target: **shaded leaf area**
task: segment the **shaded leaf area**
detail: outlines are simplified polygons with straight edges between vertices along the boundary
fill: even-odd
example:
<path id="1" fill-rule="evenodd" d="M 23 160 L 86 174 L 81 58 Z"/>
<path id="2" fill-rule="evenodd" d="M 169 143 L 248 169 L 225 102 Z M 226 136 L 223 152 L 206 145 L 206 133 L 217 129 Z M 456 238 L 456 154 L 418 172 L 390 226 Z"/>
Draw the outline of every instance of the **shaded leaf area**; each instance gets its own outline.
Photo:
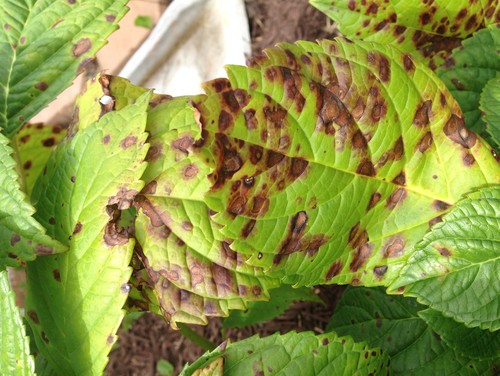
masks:
<path id="1" fill-rule="evenodd" d="M 266 51 L 266 56 L 256 58 L 249 67 L 228 66 L 229 80 L 220 79 L 205 84 L 207 95 L 194 98 L 195 106 L 200 111 L 206 145 L 211 145 L 216 166 L 211 178 L 213 185 L 206 199 L 208 206 L 218 213 L 211 218 L 224 226 L 220 233 L 232 240 L 231 248 L 248 257 L 248 264 L 263 268 L 270 275 L 297 286 L 335 283 L 346 284 L 387 285 L 398 276 L 414 245 L 462 195 L 478 186 L 498 182 L 499 166 L 484 141 L 466 129 L 459 107 L 447 90 L 431 71 L 394 48 L 363 42 L 354 43 L 340 39 L 321 43 L 299 42 Z"/>
<path id="2" fill-rule="evenodd" d="M 0 135 L 0 250 L 0 271 L 7 266 L 16 266 L 25 265 L 26 261 L 34 260 L 36 256 L 47 255 L 64 251 L 66 247 L 46 234 L 46 230 L 32 217 L 35 211 L 24 193 L 20 190 L 19 177 L 16 168 L 16 162 L 13 157 L 13 152 L 8 140 L 4 135 Z"/>
<path id="3" fill-rule="evenodd" d="M 474 359 L 490 359 L 495 360 L 500 368 L 500 336 L 500 331 L 491 332 L 487 330 L 482 330 L 478 328 L 468 328 L 464 325 L 444 316 L 439 312 L 432 309 L 427 309 L 419 312 L 419 316 L 445 341 L 447 345 L 455 350 L 462 355 Z"/>
<path id="4" fill-rule="evenodd" d="M 498 298 L 500 294 L 500 263 L 499 259 L 500 245 L 500 186 L 493 186 L 468 195 L 468 197 L 457 204 L 455 208 L 416 245 L 416 250 L 401 273 L 390 289 L 402 288 L 406 295 L 416 297 L 419 301 L 468 326 L 494 331 L 500 329 L 500 319 L 498 315 Z"/>
<path id="5" fill-rule="evenodd" d="M 263 302 L 254 302 L 250 303 L 245 311 L 231 311 L 229 317 L 223 320 L 222 328 L 240 328 L 271 320 L 285 312 L 294 302 L 301 301 L 321 302 L 321 299 L 309 288 L 297 288 L 287 285 L 281 285 L 280 287 L 270 290 L 270 296 L 269 301 Z"/>
<path id="6" fill-rule="evenodd" d="M 121 310 L 130 289 L 128 283 L 131 272 L 130 263 L 135 241 L 129 238 L 128 229 L 120 226 L 121 211 L 130 207 L 134 197 L 144 185 L 140 178 L 146 166 L 144 159 L 148 149 L 145 130 L 147 116 L 146 112 L 151 94 L 147 92 L 131 104 L 118 111 L 108 107 L 95 100 L 88 89 L 78 103 L 89 102 L 100 111 L 101 118 L 93 123 L 73 125 L 68 135 L 56 148 L 47 162 L 47 168 L 38 179 L 33 192 L 33 199 L 39 211 L 37 217 L 54 237 L 69 246 L 68 253 L 29 263 L 27 270 L 27 292 L 26 313 L 39 350 L 56 373 L 66 375 L 102 374 L 107 361 L 107 356 L 116 338 L 116 332 L 125 313 Z M 107 81 L 96 81 L 106 89 Z"/>
<path id="7" fill-rule="evenodd" d="M 65 89 L 93 58 L 98 50 L 106 44 L 106 39 L 117 27 L 117 23 L 126 13 L 126 0 L 82 0 L 78 1 L 56 0 L 1 0 L 0 5 L 0 18 L 2 27 L 0 31 L 0 55 L 2 59 L 0 70 L 0 127 L 6 135 L 11 136 L 27 121 Z"/>
<path id="8" fill-rule="evenodd" d="M 334 333 L 329 333 L 322 335 L 315 335 L 311 332 L 290 332 L 283 335 L 275 334 L 268 337 L 260 338 L 256 336 L 233 343 L 224 343 L 211 353 L 207 353 L 192 364 L 185 367 L 181 374 L 183 376 L 220 374 L 241 376 L 270 374 L 275 375 L 330 375 L 337 374 L 339 369 L 345 374 L 367 375 L 372 374 L 386 374 L 389 370 L 388 357 L 384 352 L 376 348 L 371 348 L 363 343 L 357 343 L 348 337 L 339 337 Z"/>
<path id="9" fill-rule="evenodd" d="M 16 152 L 21 171 L 21 178 L 24 191 L 30 196 L 36 180 L 42 172 L 49 157 L 53 149 L 62 139 L 66 135 L 66 130 L 57 125 L 50 126 L 40 123 L 34 124 L 28 123 L 21 128 L 12 139 L 13 145 Z"/>
<path id="10" fill-rule="evenodd" d="M 446 0 L 426 1 L 416 0 L 402 1 L 385 1 L 377 0 L 373 1 L 355 0 L 309 0 L 310 4 L 317 8 L 338 23 L 339 30 L 347 37 L 353 39 L 358 39 L 392 45 L 405 52 L 409 52 L 415 57 L 425 62 L 430 68 L 435 69 L 441 65 L 450 54 L 452 49 L 459 46 L 461 40 L 470 36 L 473 32 L 490 24 L 500 21 L 500 8 L 495 0 L 483 0 L 472 3 L 468 0 L 459 0 L 450 2 Z"/>
<path id="11" fill-rule="evenodd" d="M 446 64 L 437 70 L 437 74 L 443 81 L 456 99 L 465 115 L 465 121 L 468 128 L 490 139 L 490 126 L 481 118 L 480 101 L 481 93 L 489 80 L 498 76 L 500 69 L 500 57 L 498 53 L 500 49 L 500 30 L 495 24 L 479 31 L 473 35 L 473 37 L 463 41 L 461 47 L 453 51 L 452 55 L 448 58 Z"/>
<path id="12" fill-rule="evenodd" d="M 471 359 L 469 354 L 465 355 L 455 350 L 435 332 L 433 326 L 428 325 L 419 314 L 430 311 L 426 307 L 417 303 L 415 299 L 386 295 L 381 288 L 373 289 L 361 287 L 348 287 L 343 295 L 329 324 L 326 331 L 334 331 L 340 336 L 351 335 L 355 341 L 365 340 L 369 346 L 379 347 L 389 355 L 392 370 L 394 375 L 428 375 L 432 374 L 449 375 L 494 375 L 500 364 L 498 360 L 484 361 Z M 456 324 L 461 326 L 462 333 L 473 333 L 469 329 L 460 324 Z M 469 346 L 472 351 L 481 349 L 474 347 L 478 342 Z"/>
<path id="13" fill-rule="evenodd" d="M 30 355 L 29 340 L 26 336 L 25 329 L 18 309 L 15 304 L 15 294 L 10 285 L 7 271 L 4 270 L 0 272 L 0 374 L 5 375 L 34 375 L 34 363 L 33 359 Z"/>
<path id="14" fill-rule="evenodd" d="M 495 149 L 497 153 L 500 152 L 500 78 L 493 78 L 485 85 L 481 93 L 480 102 L 480 110 L 482 114 L 482 119 L 485 124 L 485 133 L 487 133 L 487 138 L 491 146 Z"/>

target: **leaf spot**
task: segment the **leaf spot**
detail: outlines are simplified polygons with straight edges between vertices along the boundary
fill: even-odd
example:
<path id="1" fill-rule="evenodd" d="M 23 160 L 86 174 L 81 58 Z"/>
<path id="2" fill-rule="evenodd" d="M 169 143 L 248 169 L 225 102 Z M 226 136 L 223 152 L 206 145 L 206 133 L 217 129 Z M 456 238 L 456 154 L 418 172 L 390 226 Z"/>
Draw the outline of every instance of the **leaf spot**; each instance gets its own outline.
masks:
<path id="1" fill-rule="evenodd" d="M 82 55 L 90 50 L 92 46 L 92 41 L 88 38 L 82 38 L 74 45 L 72 50 L 74 57 L 78 57 Z"/>

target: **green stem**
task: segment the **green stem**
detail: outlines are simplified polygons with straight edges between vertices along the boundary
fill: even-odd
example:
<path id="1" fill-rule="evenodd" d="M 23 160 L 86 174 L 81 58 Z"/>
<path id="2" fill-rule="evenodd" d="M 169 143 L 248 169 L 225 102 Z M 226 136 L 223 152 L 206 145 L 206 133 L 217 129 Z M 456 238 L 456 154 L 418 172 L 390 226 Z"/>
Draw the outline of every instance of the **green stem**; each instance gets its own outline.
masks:
<path id="1" fill-rule="evenodd" d="M 180 333 L 190 340 L 190 341 L 194 343 L 206 351 L 211 351 L 215 349 L 216 347 L 213 343 L 204 337 L 200 335 L 194 331 L 188 326 L 185 324 L 179 323 L 178 326 L 180 330 Z"/>

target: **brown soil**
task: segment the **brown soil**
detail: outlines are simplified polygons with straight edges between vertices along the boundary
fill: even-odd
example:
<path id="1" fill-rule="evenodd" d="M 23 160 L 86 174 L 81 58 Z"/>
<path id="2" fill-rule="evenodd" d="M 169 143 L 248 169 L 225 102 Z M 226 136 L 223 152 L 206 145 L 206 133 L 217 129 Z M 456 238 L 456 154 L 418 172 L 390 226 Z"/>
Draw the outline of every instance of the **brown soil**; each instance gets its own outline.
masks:
<path id="1" fill-rule="evenodd" d="M 105 374 L 109 376 L 135 375 L 146 376 L 158 375 L 155 364 L 161 359 L 167 360 L 174 365 L 176 374 L 180 372 L 185 363 L 195 361 L 205 351 L 180 333 L 169 328 L 163 318 L 152 314 L 145 314 L 134 322 L 132 328 L 128 331 L 120 330 L 119 335 L 118 348 L 111 352 L 108 366 Z M 249 19 L 253 53 L 258 54 L 265 48 L 271 47 L 280 42 L 293 42 L 300 39 L 313 41 L 319 39 L 335 37 L 334 25 L 324 15 L 308 4 L 307 0 L 245 0 Z M 284 333 L 292 330 L 299 331 L 311 330 L 317 333 L 322 333 L 332 314 L 334 308 L 345 288 L 338 286 L 324 286 L 316 289 L 325 304 L 306 302 L 298 302 L 281 316 L 269 322 L 242 329 L 221 330 L 221 319 L 212 319 L 207 326 L 192 326 L 191 328 L 216 345 L 229 338 L 233 341 L 240 340 L 256 334 L 264 336 L 277 332 Z"/>

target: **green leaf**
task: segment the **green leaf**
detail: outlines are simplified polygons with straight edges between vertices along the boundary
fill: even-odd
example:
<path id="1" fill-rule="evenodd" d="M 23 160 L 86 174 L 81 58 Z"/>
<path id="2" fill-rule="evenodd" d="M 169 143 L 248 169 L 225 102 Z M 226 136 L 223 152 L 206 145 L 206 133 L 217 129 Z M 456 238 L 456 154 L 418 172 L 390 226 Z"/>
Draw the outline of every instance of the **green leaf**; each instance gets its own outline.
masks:
<path id="1" fill-rule="evenodd" d="M 438 311 L 431 309 L 427 309 L 419 312 L 419 316 L 445 341 L 447 345 L 455 350 L 464 356 L 474 359 L 500 359 L 500 331 L 491 332 L 486 330 L 482 330 L 477 328 L 468 328 L 462 324 L 444 316 Z"/>
<path id="2" fill-rule="evenodd" d="M 15 304 L 15 294 L 10 285 L 7 271 L 0 271 L 0 374 L 5 375 L 34 375 L 34 362 L 29 350 L 29 341 L 26 336 L 24 326 L 18 310 Z"/>
<path id="3" fill-rule="evenodd" d="M 160 359 L 156 364 L 156 372 L 161 376 L 172 376 L 174 373 L 174 367 L 171 363 L 166 360 L 162 359 Z"/>
<path id="4" fill-rule="evenodd" d="M 134 197 L 143 186 L 143 181 L 139 180 L 146 166 L 144 159 L 147 151 L 145 127 L 150 93 L 146 93 L 131 104 L 119 110 L 113 110 L 95 101 L 91 91 L 86 92 L 80 102 L 87 100 L 102 111 L 99 121 L 88 124 L 74 124 L 67 137 L 57 147 L 47 163 L 47 170 L 38 181 L 33 192 L 33 197 L 37 207 L 39 220 L 47 226 L 50 233 L 70 247 L 66 254 L 29 263 L 27 271 L 27 296 L 26 311 L 39 349 L 48 362 L 59 374 L 68 375 L 101 374 L 107 362 L 107 355 L 116 339 L 116 332 L 124 315 L 121 309 L 131 288 L 127 283 L 131 273 L 130 262 L 135 242 L 129 236 L 127 229 L 119 226 L 120 211 L 129 208 Z"/>
<path id="5" fill-rule="evenodd" d="M 402 288 L 406 295 L 416 297 L 421 302 L 441 312 L 447 317 L 451 317 L 469 327 L 477 327 L 494 331 L 500 329 L 500 318 L 498 314 L 498 298 L 500 294 L 500 257 L 500 186 L 494 186 L 471 194 L 463 200 L 438 224 L 416 246 L 416 250 L 401 273 L 390 289 Z"/>
<path id="6" fill-rule="evenodd" d="M 0 127 L 6 135 L 11 136 L 27 121 L 50 102 L 70 84 L 76 76 L 95 55 L 98 50 L 106 44 L 106 39 L 117 27 L 117 23 L 126 13 L 126 0 L 81 0 L 77 1 L 57 0 L 0 0 L 0 7 L 0 55 L 2 59 L 2 65 L 0 69 Z"/>
<path id="7" fill-rule="evenodd" d="M 53 149 L 61 140 L 66 135 L 66 130 L 56 125 L 50 126 L 40 124 L 34 124 L 28 123 L 20 129 L 18 133 L 13 137 L 12 142 L 18 156 L 19 165 L 21 166 L 21 173 L 24 191 L 30 196 L 36 180 L 42 171 Z"/>
<path id="8" fill-rule="evenodd" d="M 33 260 L 38 255 L 45 255 L 63 251 L 67 248 L 45 234 L 46 230 L 32 217 L 35 211 L 20 188 L 19 179 L 16 169 L 16 163 L 12 156 L 13 152 L 6 137 L 0 133 L 0 252 L 0 270 L 4 270 L 6 265 L 16 267 L 24 264 L 28 261 Z"/>
<path id="9" fill-rule="evenodd" d="M 441 82 L 431 71 L 394 48 L 372 43 L 339 41 L 299 42 L 295 45 L 284 44 L 255 59 L 249 67 L 228 66 L 229 80 L 216 80 L 204 85 L 208 95 L 193 99 L 206 135 L 204 143 L 211 148 L 216 167 L 211 177 L 213 185 L 206 199 L 208 206 L 218 213 L 211 218 L 224 227 L 220 231 L 226 239 L 232 239 L 231 248 L 248 258 L 247 264 L 266 269 L 266 275 L 282 278 L 284 282 L 298 286 L 337 283 L 344 284 L 387 285 L 398 276 L 414 246 L 435 223 L 466 193 L 477 187 L 499 182 L 500 167 L 484 141 L 465 128 L 459 107 Z"/>
<path id="10" fill-rule="evenodd" d="M 151 17 L 147 16 L 137 16 L 135 20 L 134 21 L 134 25 L 148 29 L 152 29 L 154 25 L 153 23 L 153 19 Z"/>
<path id="11" fill-rule="evenodd" d="M 500 17 L 500 11 L 494 2 L 481 1 L 472 3 L 468 0 L 456 0 L 451 3 L 447 0 L 435 0 L 432 4 L 418 0 L 407 0 L 403 2 L 393 2 L 378 0 L 368 2 L 357 0 L 309 0 L 310 4 L 317 8 L 338 23 L 339 30 L 347 37 L 353 39 L 358 39 L 392 45 L 425 62 L 433 69 L 439 66 L 455 47 L 459 46 L 460 40 L 465 38 L 478 29 L 484 27 L 484 23 L 490 23 L 494 17 Z"/>
<path id="12" fill-rule="evenodd" d="M 480 111 L 483 113 L 482 118 L 486 126 L 485 131 L 488 135 L 488 140 L 490 141 L 490 145 L 498 152 L 500 152 L 500 78 L 493 78 L 485 85 L 482 91 L 479 104 Z"/>
<path id="13" fill-rule="evenodd" d="M 389 371 L 388 356 L 378 349 L 371 348 L 362 343 L 356 343 L 349 337 L 339 337 L 334 333 L 315 336 L 312 332 L 290 332 L 283 335 L 275 334 L 268 337 L 260 338 L 256 336 L 237 342 L 222 345 L 211 353 L 207 353 L 191 365 L 186 365 L 180 376 L 223 374 L 206 372 L 196 373 L 195 371 L 208 366 L 215 361 L 219 370 L 223 367 L 224 375 L 230 376 L 235 375 L 241 376 L 252 375 L 335 375 L 342 369 L 342 374 L 353 375 L 384 374 Z"/>
<path id="14" fill-rule="evenodd" d="M 269 301 L 263 302 L 255 302 L 249 303 L 248 308 L 244 311 L 231 311 L 229 317 L 223 320 L 223 328 L 240 328 L 271 320 L 285 312 L 294 302 L 301 301 L 321 302 L 321 299 L 309 288 L 297 288 L 287 285 L 283 285 L 270 291 L 270 297 Z"/>
<path id="15" fill-rule="evenodd" d="M 437 70 L 437 74 L 441 78 L 458 102 L 465 116 L 465 120 L 467 127 L 487 137 L 489 133 L 485 133 L 486 125 L 481 117 L 480 106 L 480 97 L 482 92 L 489 80 L 498 76 L 500 69 L 500 54 L 496 51 L 500 50 L 500 30 L 495 24 L 488 27 L 475 33 L 473 37 L 463 41 L 461 48 L 454 50 L 452 55 L 448 59 L 445 65 Z"/>
<path id="16" fill-rule="evenodd" d="M 326 330 L 333 331 L 340 335 L 350 335 L 356 341 L 365 340 L 369 346 L 379 347 L 390 355 L 392 372 L 396 375 L 421 375 L 492 374 L 491 370 L 500 364 L 494 361 L 490 362 L 473 360 L 453 350 L 433 330 L 420 316 L 425 307 L 417 303 L 415 299 L 386 295 L 382 289 L 371 289 L 359 287 L 347 287 Z"/>

